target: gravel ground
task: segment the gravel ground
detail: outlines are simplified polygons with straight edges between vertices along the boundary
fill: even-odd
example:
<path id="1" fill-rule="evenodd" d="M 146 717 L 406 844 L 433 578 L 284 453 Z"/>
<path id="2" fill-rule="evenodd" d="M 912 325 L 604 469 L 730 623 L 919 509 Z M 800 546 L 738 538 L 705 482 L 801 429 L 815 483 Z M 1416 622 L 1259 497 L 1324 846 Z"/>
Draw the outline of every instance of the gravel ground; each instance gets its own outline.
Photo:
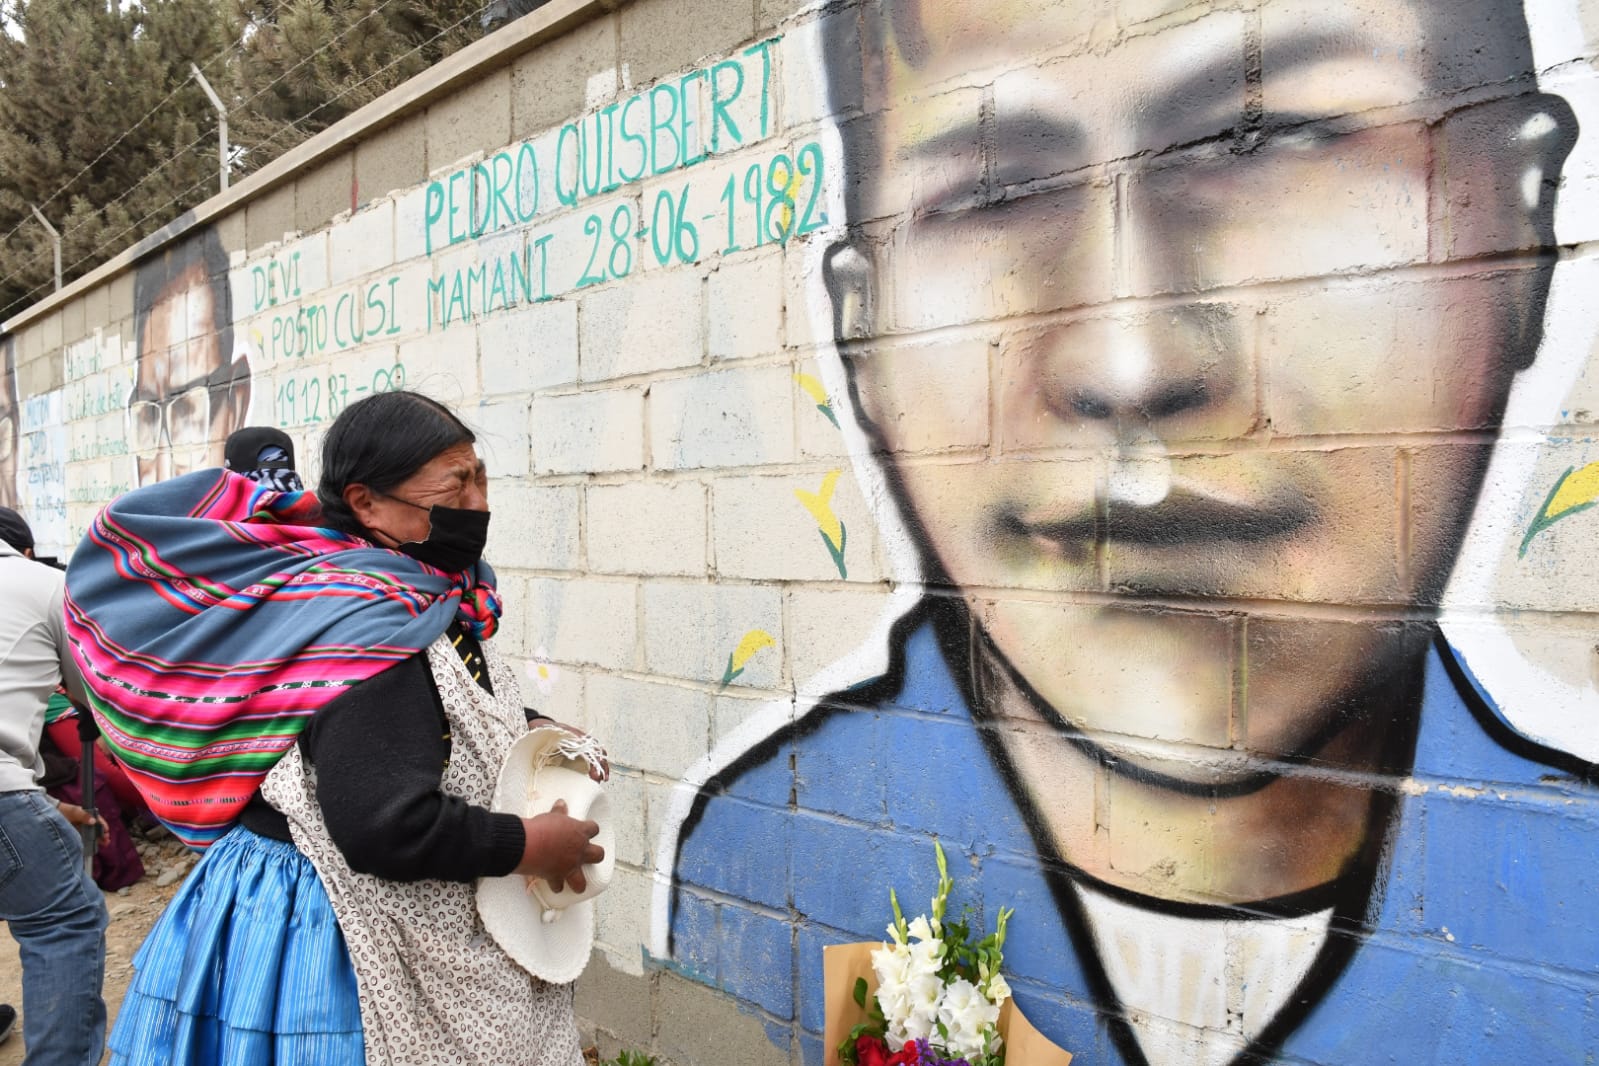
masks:
<path id="1" fill-rule="evenodd" d="M 107 956 L 104 992 L 110 1018 L 113 1022 L 131 977 L 133 957 L 151 927 L 181 885 L 182 880 L 198 857 L 169 836 L 162 840 L 138 844 L 146 866 L 145 876 L 136 884 L 105 896 L 110 918 L 107 936 Z M 0 938 L 0 1001 L 21 1008 L 21 973 L 15 941 L 8 935 Z M 22 1023 L 20 1017 L 14 1035 L 0 1046 L 0 1066 L 20 1066 L 23 1056 Z M 598 1063 L 593 1047 L 585 1051 L 586 1063 Z"/>
<path id="2" fill-rule="evenodd" d="M 163 840 L 138 844 L 146 866 L 146 874 L 137 884 L 105 896 L 110 918 L 107 936 L 107 957 L 104 990 L 109 1015 L 114 1018 L 131 976 L 131 960 L 153 923 L 178 889 L 197 856 L 168 835 Z M 0 938 L 0 1002 L 10 1003 L 21 1010 L 21 971 L 16 945 L 9 935 Z M 13 1036 L 0 1046 L 0 1066 L 19 1066 L 23 1057 L 22 1023 L 20 1018 Z"/>

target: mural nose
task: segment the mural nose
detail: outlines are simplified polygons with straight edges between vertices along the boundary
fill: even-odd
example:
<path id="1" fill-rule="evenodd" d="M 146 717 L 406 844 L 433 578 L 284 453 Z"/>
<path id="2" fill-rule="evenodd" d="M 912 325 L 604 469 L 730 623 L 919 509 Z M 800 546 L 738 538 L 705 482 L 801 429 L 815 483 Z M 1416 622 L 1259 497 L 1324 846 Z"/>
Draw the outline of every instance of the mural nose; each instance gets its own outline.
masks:
<path id="1" fill-rule="evenodd" d="M 1248 396 L 1239 386 L 1244 373 L 1244 354 L 1236 339 L 1233 314 L 1229 310 L 1200 307 L 1083 322 L 1052 333 L 1033 346 L 1032 377 L 1044 408 L 1057 418 L 1075 424 L 1100 425 L 1119 438 L 1152 436 L 1165 439 L 1209 432 L 1217 422 L 1235 423 Z"/>

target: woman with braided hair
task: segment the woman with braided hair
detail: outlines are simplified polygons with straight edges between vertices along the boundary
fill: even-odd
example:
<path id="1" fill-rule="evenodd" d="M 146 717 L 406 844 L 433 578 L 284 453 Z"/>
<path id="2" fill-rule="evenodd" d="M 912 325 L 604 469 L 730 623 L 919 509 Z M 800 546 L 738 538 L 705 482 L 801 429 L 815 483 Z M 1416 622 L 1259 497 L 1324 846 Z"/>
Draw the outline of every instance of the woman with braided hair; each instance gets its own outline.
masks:
<path id="1" fill-rule="evenodd" d="M 372 396 L 347 408 L 327 434 L 317 492 L 285 492 L 230 471 L 201 471 L 127 494 L 98 516 L 68 570 L 68 625 L 102 730 L 161 819 L 204 857 L 145 942 L 110 1044 L 117 1064 L 531 1063 L 572 1066 L 581 1061 L 569 987 L 549 984 L 516 964 L 482 929 L 474 906 L 474 880 L 515 873 L 582 890 L 582 865 L 599 861 L 595 822 L 573 820 L 561 806 L 528 819 L 489 810 L 499 766 L 527 724 L 516 679 L 492 647 L 500 610 L 493 571 L 481 560 L 489 519 L 486 478 L 472 432 L 445 407 L 413 392 Z"/>

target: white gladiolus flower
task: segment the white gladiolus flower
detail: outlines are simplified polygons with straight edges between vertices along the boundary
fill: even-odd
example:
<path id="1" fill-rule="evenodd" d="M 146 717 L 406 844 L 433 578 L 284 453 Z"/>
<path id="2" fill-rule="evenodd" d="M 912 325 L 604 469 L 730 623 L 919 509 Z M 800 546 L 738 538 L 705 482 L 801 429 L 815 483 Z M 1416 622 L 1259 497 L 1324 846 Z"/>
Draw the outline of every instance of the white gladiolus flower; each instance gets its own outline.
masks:
<path id="1" fill-rule="evenodd" d="M 911 977 L 938 973 L 943 946 L 942 941 L 936 940 L 924 940 L 908 946 L 908 972 Z"/>
<path id="2" fill-rule="evenodd" d="M 1000 955 L 1012 909 L 1000 907 L 993 937 L 975 942 L 965 919 L 945 924 L 948 905 L 954 884 L 942 846 L 934 841 L 939 877 L 930 912 L 907 920 L 892 888 L 889 893 L 895 921 L 887 930 L 890 941 L 872 952 L 872 967 L 878 983 L 876 998 L 882 1019 L 881 1031 L 891 1049 L 903 1047 L 910 1040 L 926 1040 L 943 1052 L 940 1057 L 973 1059 L 985 1053 L 997 1053 L 1000 1046 L 997 1024 L 1003 1003 L 1013 995 L 1009 984 L 999 972 L 1002 961 Z M 958 974 L 974 964 L 976 982 Z M 966 957 L 966 965 L 957 965 L 956 959 Z"/>
<path id="3" fill-rule="evenodd" d="M 876 996 L 886 1019 L 892 1024 L 904 1018 L 910 1012 L 908 982 L 911 976 L 909 971 L 910 951 L 904 944 L 892 944 L 875 949 L 871 954 L 873 970 L 878 982 Z"/>
<path id="4" fill-rule="evenodd" d="M 944 990 L 943 980 L 936 973 L 916 977 L 906 986 L 911 1015 L 925 1018 L 930 1031 L 933 1022 L 937 1017 Z"/>
<path id="5" fill-rule="evenodd" d="M 902 1047 L 905 1040 L 924 1040 L 933 1038 L 935 1019 L 922 1014 L 912 1013 L 905 1021 L 903 1028 L 903 1038 L 892 1046 Z"/>
<path id="6" fill-rule="evenodd" d="M 938 1018 L 944 1025 L 948 1034 L 945 1043 L 947 1049 L 962 1057 L 969 1057 L 982 1051 L 984 1043 L 984 1030 L 997 1023 L 999 1008 L 982 995 L 974 985 L 962 977 L 948 984 L 939 1011 Z"/>

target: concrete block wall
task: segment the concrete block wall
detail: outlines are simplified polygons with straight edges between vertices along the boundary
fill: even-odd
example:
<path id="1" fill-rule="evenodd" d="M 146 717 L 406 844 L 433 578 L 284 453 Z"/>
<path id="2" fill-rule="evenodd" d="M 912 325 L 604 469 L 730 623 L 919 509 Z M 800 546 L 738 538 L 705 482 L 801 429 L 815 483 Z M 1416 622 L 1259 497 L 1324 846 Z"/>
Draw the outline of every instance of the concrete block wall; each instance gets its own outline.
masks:
<path id="1" fill-rule="evenodd" d="M 492 484 L 490 545 L 508 609 L 498 646 L 525 679 L 529 703 L 600 735 L 613 754 L 619 861 L 577 1010 L 604 1052 L 645 1047 L 670 1064 L 822 1062 L 821 946 L 882 937 L 890 886 L 913 907 L 932 889 L 932 840 L 953 856 L 960 900 L 979 922 L 1016 907 L 1006 971 L 1028 1018 L 1086 1062 L 1582 1061 L 1599 1050 L 1599 922 L 1593 918 L 1599 653 L 1594 267 L 1599 5 L 1277 0 L 751 3 L 720 0 L 557 1 L 426 74 L 200 211 L 195 226 L 152 242 L 6 324 L 0 501 L 28 511 L 45 552 L 66 556 L 99 506 L 139 484 L 219 462 L 221 439 L 244 423 L 286 428 L 313 478 L 322 435 L 341 410 L 371 393 L 413 387 L 452 405 L 477 432 Z M 201 416 L 173 401 L 198 380 L 211 390 Z"/>

